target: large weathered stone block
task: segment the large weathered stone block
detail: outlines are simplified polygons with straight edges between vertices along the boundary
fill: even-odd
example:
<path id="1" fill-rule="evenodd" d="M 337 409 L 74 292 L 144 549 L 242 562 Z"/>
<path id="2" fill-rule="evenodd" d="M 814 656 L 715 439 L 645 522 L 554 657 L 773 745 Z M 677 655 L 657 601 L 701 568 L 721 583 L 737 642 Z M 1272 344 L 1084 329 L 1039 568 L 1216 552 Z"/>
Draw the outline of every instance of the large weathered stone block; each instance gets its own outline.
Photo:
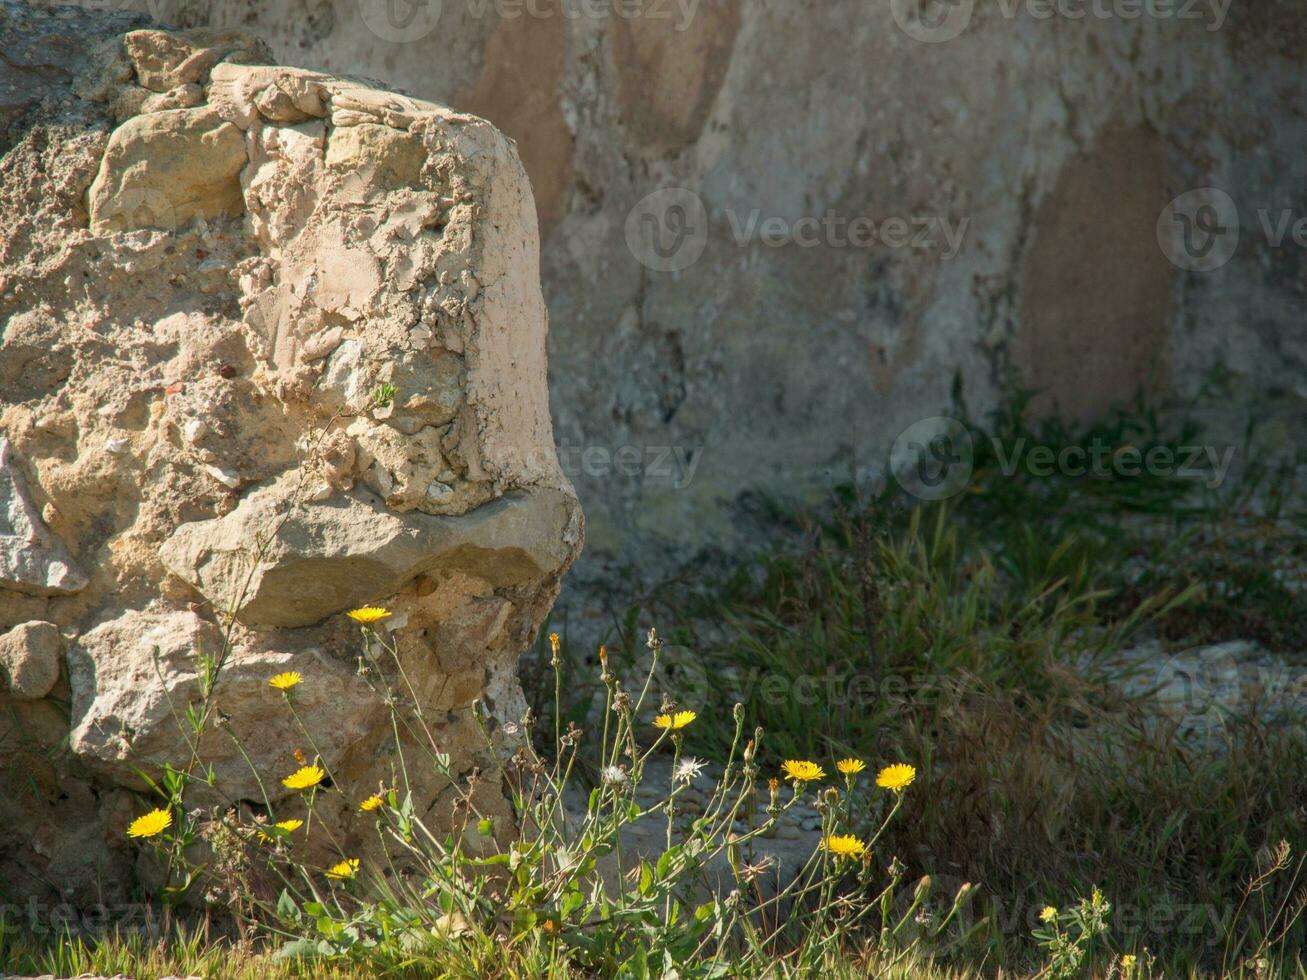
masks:
<path id="1" fill-rule="evenodd" d="M 68 652 L 73 695 L 71 749 L 94 768 L 125 787 L 144 787 L 133 768 L 184 764 L 189 757 L 186 730 L 175 713 L 197 698 L 200 653 L 217 656 L 223 647 L 222 631 L 190 611 L 130 611 L 87 632 Z M 223 799 L 260 798 L 259 777 L 275 782 L 275 773 L 294 763 L 288 747 L 301 744 L 305 738 L 278 695 L 268 688 L 268 678 L 285 670 L 298 670 L 305 678 L 295 692 L 297 709 L 303 717 L 329 722 L 320 744 L 328 767 L 339 765 L 349 748 L 386 720 L 383 703 L 353 671 L 316 646 L 293 650 L 234 649 L 220 679 L 218 697 L 227 730 L 216 724 L 205 733 L 200 749 L 205 764 L 214 766 Z M 252 770 L 237 745 L 252 759 L 269 770 Z"/>
<path id="2" fill-rule="evenodd" d="M 4 120 L 11 145 L 0 159 L 0 674 L 0 727 L 0 788 L 0 817 L 20 835 L 42 826 L 41 846 L 0 850 L 0 881 L 51 882 L 67 895 L 106 900 L 131 885 L 119 851 L 144 773 L 189 757 L 181 716 L 201 698 L 202 653 L 223 663 L 200 753 L 217 777 L 195 800 L 263 800 L 256 771 L 276 803 L 294 796 L 279 783 L 301 752 L 319 751 L 348 800 L 394 782 L 394 737 L 378 688 L 398 666 L 387 661 L 359 671 L 360 633 L 343 611 L 372 602 L 394 611 L 385 624 L 413 690 L 458 770 L 494 768 L 470 709 L 478 698 L 503 723 L 525 710 L 514 672 L 582 544 L 582 515 L 554 454 L 545 379 L 545 313 L 538 280 L 538 240 L 530 188 L 512 144 L 483 120 L 318 73 L 255 64 L 262 46 L 238 33 L 125 31 L 139 22 L 67 8 L 12 17 L 0 0 L 0 17 L 28 55 L 52 38 L 79 38 L 87 52 L 80 76 L 63 62 L 22 116 Z M 316 749 L 267 680 L 282 670 L 302 673 L 294 703 Z M 47 821 L 63 797 L 116 800 L 93 814 Z M 412 781 L 424 812 L 448 797 L 448 784 L 433 774 Z M 21 787 L 5 782 L 24 762 L 43 760 Z M 323 821 L 347 821 L 327 804 Z"/>

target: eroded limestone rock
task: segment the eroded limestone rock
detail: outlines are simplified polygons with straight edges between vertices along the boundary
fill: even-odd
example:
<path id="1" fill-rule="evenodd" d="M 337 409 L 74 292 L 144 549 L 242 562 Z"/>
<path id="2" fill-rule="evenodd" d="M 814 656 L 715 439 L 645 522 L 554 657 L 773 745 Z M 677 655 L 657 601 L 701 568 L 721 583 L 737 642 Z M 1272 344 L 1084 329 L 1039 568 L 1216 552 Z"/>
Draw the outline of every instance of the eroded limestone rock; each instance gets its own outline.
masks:
<path id="1" fill-rule="evenodd" d="M 0 433 L 0 590 L 7 589 L 38 596 L 74 593 L 87 585 L 86 576 L 77 568 L 64 545 L 51 533 L 38 512 L 26 487 L 11 442 Z"/>
<path id="2" fill-rule="evenodd" d="M 58 628 L 54 623 L 34 621 L 19 625 L 0 637 L 0 679 L 14 696 L 25 699 L 43 698 L 50 693 L 59 679 L 62 641 Z"/>
<path id="3" fill-rule="evenodd" d="M 88 194 L 92 230 L 99 234 L 150 228 L 172 231 L 196 219 L 239 214 L 244 206 L 238 177 L 247 162 L 244 135 L 209 107 L 156 110 L 130 119 L 113 132 L 98 175 Z"/>
<path id="4" fill-rule="evenodd" d="M 124 823 L 146 807 L 139 772 L 188 761 L 179 716 L 200 699 L 201 654 L 222 663 L 200 752 L 217 777 L 193 802 L 300 803 L 279 779 L 317 750 L 344 795 L 322 800 L 321 822 L 353 835 L 352 801 L 396 781 L 395 737 L 382 694 L 402 670 L 456 772 L 482 770 L 479 806 L 507 815 L 472 703 L 481 701 L 503 758 L 514 749 L 504 726 L 525 711 L 514 667 L 546 615 L 583 538 L 580 508 L 555 456 L 547 403 L 535 209 L 513 145 L 481 119 L 316 72 L 255 64 L 267 52 L 243 34 L 130 30 L 140 22 L 69 8 L 8 18 L 9 0 L 0 0 L 0 15 L 30 53 L 51 37 L 79 37 L 87 53 L 80 74 L 67 69 L 5 125 L 11 145 L 0 159 L 0 672 L 0 726 L 0 774 L 29 771 L 22 788 L 0 782 L 0 816 L 21 835 L 0 852 L 0 877 L 104 901 L 132 886 Z M 361 634 L 344 611 L 371 602 L 394 611 L 384 626 L 400 657 L 361 665 Z M 422 810 L 444 820 L 455 793 L 434 771 L 411 780 Z M 301 673 L 294 704 L 312 743 L 267 679 L 282 670 Z M 78 819 L 44 820 L 67 799 L 114 801 Z M 20 837 L 40 826 L 40 846 Z"/>
<path id="5" fill-rule="evenodd" d="M 250 494 L 226 517 L 181 525 L 160 550 L 166 567 L 204 595 L 218 609 L 236 608 L 239 620 L 254 628 L 310 626 L 333 614 L 384 600 L 419 575 L 450 571 L 477 576 L 493 588 L 514 587 L 548 575 L 569 560 L 570 546 L 561 533 L 571 518 L 572 501 L 560 491 L 510 493 L 456 518 L 397 514 L 366 493 L 339 494 L 321 502 L 295 500 L 295 488 L 283 482 Z"/>
<path id="6" fill-rule="evenodd" d="M 68 652 L 72 697 L 72 750 L 118 783 L 138 789 L 142 784 L 130 765 L 183 764 L 190 755 L 174 710 L 197 699 L 198 654 L 218 655 L 223 648 L 222 631 L 190 611 L 130 611 L 87 632 Z M 220 790 L 229 798 L 260 798 L 259 782 L 237 747 L 237 739 L 251 759 L 270 766 L 269 775 L 294 764 L 287 746 L 300 745 L 305 738 L 279 696 L 268 688 L 268 677 L 294 668 L 305 678 L 295 691 L 297 710 L 306 718 L 330 720 L 329 737 L 319 742 L 328 768 L 339 764 L 351 746 L 385 719 L 383 703 L 351 669 L 315 645 L 303 645 L 302 638 L 288 637 L 297 650 L 252 649 L 243 645 L 232 650 L 219 682 L 218 703 L 226 721 L 207 730 L 201 746 L 202 759 L 216 768 Z"/>
<path id="7" fill-rule="evenodd" d="M 200 30 L 181 33 L 156 30 L 135 30 L 123 36 L 123 46 L 135 70 L 136 80 L 141 87 L 156 93 L 166 93 L 180 86 L 205 82 L 214 66 L 223 61 L 264 60 L 271 54 L 260 41 L 240 32 Z"/>

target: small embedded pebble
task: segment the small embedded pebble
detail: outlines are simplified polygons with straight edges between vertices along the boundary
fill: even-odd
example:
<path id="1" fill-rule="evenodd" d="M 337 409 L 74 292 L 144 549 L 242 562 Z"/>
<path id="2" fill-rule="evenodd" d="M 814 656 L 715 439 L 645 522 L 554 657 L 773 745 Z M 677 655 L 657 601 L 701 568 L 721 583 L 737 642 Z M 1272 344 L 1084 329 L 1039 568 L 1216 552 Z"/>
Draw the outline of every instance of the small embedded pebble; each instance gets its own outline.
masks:
<path id="1" fill-rule="evenodd" d="M 207 424 L 201 420 L 197 419 L 191 419 L 183 425 L 182 430 L 184 437 L 188 443 L 195 444 L 207 434 L 208 428 Z"/>
<path id="2" fill-rule="evenodd" d="M 204 465 L 202 469 L 219 482 L 232 489 L 237 489 L 241 484 L 241 480 L 240 475 L 232 471 L 221 468 L 215 465 Z"/>

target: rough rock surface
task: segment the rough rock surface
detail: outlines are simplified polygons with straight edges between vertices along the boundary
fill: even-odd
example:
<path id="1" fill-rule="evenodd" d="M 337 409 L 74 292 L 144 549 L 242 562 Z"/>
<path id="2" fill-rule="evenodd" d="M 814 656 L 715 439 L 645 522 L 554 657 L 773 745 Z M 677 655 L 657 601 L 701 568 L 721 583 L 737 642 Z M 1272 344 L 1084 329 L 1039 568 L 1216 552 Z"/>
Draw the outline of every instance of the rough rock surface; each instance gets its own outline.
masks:
<path id="1" fill-rule="evenodd" d="M 200 743 L 217 783 L 194 803 L 262 801 L 262 787 L 286 800 L 280 778 L 318 750 L 349 800 L 395 783 L 394 744 L 380 685 L 391 668 L 361 672 L 359 629 L 343 612 L 372 603 L 394 611 L 385 624 L 418 700 L 459 773 L 481 768 L 480 790 L 494 796 L 493 768 L 471 710 L 479 699 L 495 738 L 524 711 L 515 670 L 582 544 L 581 510 L 555 455 L 548 410 L 535 203 L 513 145 L 485 121 L 354 81 L 270 64 L 261 42 L 231 31 L 161 32 L 134 16 L 0 1 L 0 332 L 0 827 L 0 901 L 57 893 L 69 901 L 121 901 L 148 870 L 122 831 L 149 804 L 139 772 L 187 760 L 178 714 L 199 695 L 205 656 L 224 661 L 214 699 L 221 721 Z M 433 776 L 415 779 L 421 805 L 439 816 L 451 794 L 447 782 Z M 303 732 L 267 679 L 289 669 L 303 674 L 294 696 Z M 370 829 L 327 807 L 345 846 L 366 848 Z"/>
<path id="2" fill-rule="evenodd" d="M 87 584 L 86 576 L 77 568 L 62 543 L 52 535 L 35 509 L 21 472 L 15 464 L 11 443 L 0 434 L 0 587 L 36 596 L 76 593 Z"/>
<path id="3" fill-rule="evenodd" d="M 59 678 L 62 641 L 57 625 L 48 622 L 32 621 L 21 625 L 0 636 L 0 679 L 14 697 L 29 699 L 43 698 L 53 689 Z"/>
<path id="4" fill-rule="evenodd" d="M 1307 333 L 1301 326 L 1307 237 L 1280 233 L 1304 218 L 1302 165 L 1307 143 L 1300 79 L 1307 38 L 1307 6 L 1299 0 L 1193 3 L 932 0 L 802 3 L 731 0 L 513 3 L 315 0 L 132 0 L 132 6 L 185 27 L 251 25 L 281 58 L 324 70 L 361 74 L 485 117 L 517 141 L 540 209 L 554 418 L 563 468 L 574 481 L 587 515 L 587 553 L 564 585 L 569 627 L 607 623 L 635 597 L 701 552 L 748 553 L 776 530 L 774 498 L 824 503 L 833 485 L 876 480 L 898 435 L 916 421 L 952 412 L 955 381 L 975 418 L 987 419 L 1016 369 L 1037 393 L 1036 407 L 1089 418 L 1138 391 L 1199 401 L 1211 445 L 1239 444 L 1239 461 L 1269 454 L 1244 442 L 1253 425 L 1277 454 L 1303 445 L 1307 400 Z M 1163 219 L 1168 201 L 1206 187 L 1230 195 L 1215 238 L 1161 241 L 1182 226 Z M 631 243 L 631 230 L 653 219 L 675 270 Z M 1218 242 L 1229 263 L 1206 271 L 1186 270 L 1183 253 Z"/>

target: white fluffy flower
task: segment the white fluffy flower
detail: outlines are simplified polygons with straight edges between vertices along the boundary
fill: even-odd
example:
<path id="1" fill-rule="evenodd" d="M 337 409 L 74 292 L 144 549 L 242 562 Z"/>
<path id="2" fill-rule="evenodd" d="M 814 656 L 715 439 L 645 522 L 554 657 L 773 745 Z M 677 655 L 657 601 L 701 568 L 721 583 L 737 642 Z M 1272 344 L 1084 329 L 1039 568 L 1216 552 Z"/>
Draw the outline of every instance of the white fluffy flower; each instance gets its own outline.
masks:
<path id="1" fill-rule="evenodd" d="M 706 763 L 691 757 L 686 757 L 678 761 L 674 773 L 674 778 L 678 781 L 688 784 L 700 775 Z"/>
<path id="2" fill-rule="evenodd" d="M 621 766 L 605 766 L 601 772 L 601 780 L 604 785 L 612 787 L 619 787 L 625 784 L 628 778 L 627 772 Z"/>

